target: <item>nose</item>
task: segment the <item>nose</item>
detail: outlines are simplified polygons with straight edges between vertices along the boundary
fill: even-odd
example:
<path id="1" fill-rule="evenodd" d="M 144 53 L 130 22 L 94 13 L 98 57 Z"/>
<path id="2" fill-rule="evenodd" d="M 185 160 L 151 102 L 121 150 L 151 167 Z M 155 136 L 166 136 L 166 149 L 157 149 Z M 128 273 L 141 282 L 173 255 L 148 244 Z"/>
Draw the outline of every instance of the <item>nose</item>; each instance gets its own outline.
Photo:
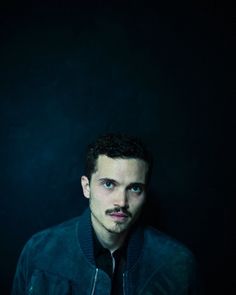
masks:
<path id="1" fill-rule="evenodd" d="M 123 190 L 118 192 L 117 193 L 114 199 L 114 206 L 115 206 L 123 208 L 127 208 L 129 207 L 128 202 L 128 195 L 126 191 L 127 190 Z"/>

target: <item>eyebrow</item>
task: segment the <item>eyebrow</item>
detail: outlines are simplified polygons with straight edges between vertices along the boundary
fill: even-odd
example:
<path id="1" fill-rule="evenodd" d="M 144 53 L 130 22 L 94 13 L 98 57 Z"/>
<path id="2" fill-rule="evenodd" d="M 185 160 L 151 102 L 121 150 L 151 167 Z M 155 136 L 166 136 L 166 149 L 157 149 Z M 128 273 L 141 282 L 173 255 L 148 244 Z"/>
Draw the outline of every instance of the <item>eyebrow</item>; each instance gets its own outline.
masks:
<path id="1" fill-rule="evenodd" d="M 104 178 L 100 178 L 99 180 L 100 182 L 105 181 L 110 181 L 117 185 L 120 183 L 115 180 L 110 178 L 106 178 L 106 177 Z M 128 183 L 128 187 L 135 185 L 139 185 L 143 187 L 145 187 L 145 183 L 139 182 L 133 182 L 129 184 Z"/>
<path id="2" fill-rule="evenodd" d="M 110 181 L 116 184 L 118 184 L 120 183 L 115 180 L 110 178 L 108 178 L 104 177 L 106 178 L 101 178 L 98 180 L 102 182 L 103 181 Z"/>

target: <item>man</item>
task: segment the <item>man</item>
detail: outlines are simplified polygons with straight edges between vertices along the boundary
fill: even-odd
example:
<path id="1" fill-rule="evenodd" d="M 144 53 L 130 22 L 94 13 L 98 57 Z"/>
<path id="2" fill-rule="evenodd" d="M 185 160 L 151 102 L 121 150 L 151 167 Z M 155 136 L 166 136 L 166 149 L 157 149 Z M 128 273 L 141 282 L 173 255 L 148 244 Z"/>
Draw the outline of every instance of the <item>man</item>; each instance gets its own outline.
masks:
<path id="1" fill-rule="evenodd" d="M 81 183 L 84 195 L 89 201 L 89 208 L 80 216 L 74 219 L 36 234 L 28 242 L 23 250 L 18 263 L 12 291 L 12 295 L 29 294 L 46 295 L 91 294 L 108 295 L 121 294 L 126 295 L 147 294 L 172 294 L 177 295 L 200 294 L 197 283 L 194 258 L 190 251 L 180 243 L 158 231 L 140 224 L 139 218 L 146 200 L 147 185 L 150 178 L 152 162 L 145 146 L 136 138 L 120 134 L 108 134 L 100 137 L 88 148 L 85 173 L 81 178 Z"/>

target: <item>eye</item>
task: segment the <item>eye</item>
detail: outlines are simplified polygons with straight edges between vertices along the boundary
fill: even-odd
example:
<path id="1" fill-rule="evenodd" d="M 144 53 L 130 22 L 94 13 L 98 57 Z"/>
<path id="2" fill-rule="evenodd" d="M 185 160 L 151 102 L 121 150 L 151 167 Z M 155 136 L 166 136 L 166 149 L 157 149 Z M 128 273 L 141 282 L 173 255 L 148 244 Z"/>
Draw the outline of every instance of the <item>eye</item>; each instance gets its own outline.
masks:
<path id="1" fill-rule="evenodd" d="M 103 182 L 103 185 L 105 188 L 110 190 L 114 188 L 114 183 L 111 181 L 107 180 Z"/>
<path id="2" fill-rule="evenodd" d="M 143 191 L 143 189 L 141 185 L 137 185 L 135 184 L 130 187 L 131 192 L 138 194 L 141 194 Z"/>

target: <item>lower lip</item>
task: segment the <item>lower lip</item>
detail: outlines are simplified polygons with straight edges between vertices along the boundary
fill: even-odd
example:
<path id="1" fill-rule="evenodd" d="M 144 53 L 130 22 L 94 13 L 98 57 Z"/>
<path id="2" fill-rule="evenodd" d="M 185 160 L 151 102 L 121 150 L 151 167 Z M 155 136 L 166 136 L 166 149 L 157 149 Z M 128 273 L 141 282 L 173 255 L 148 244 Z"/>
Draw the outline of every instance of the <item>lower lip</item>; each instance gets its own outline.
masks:
<path id="1" fill-rule="evenodd" d="M 129 217 L 125 215 L 120 215 L 110 214 L 111 218 L 116 221 L 124 221 Z"/>

